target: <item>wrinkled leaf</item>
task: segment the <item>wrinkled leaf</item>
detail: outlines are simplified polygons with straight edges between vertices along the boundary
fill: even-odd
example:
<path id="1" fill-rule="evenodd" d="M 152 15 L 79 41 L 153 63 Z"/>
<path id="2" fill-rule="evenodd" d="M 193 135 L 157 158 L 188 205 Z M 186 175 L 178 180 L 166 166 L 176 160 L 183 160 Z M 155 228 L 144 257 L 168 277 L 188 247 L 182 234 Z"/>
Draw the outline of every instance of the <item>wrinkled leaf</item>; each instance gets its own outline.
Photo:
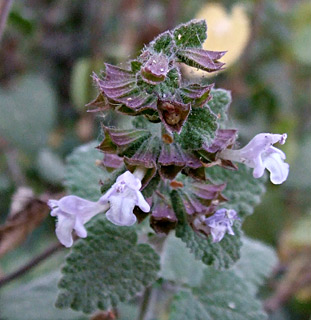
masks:
<path id="1" fill-rule="evenodd" d="M 203 43 L 205 40 L 207 36 L 206 34 L 207 28 L 205 20 L 192 20 L 186 24 L 182 24 L 177 27 L 172 31 L 176 45 L 179 47 L 186 48 L 184 47 L 193 48 L 201 48 Z"/>
<path id="2" fill-rule="evenodd" d="M 277 256 L 275 251 L 270 247 L 266 245 L 259 241 L 244 237 L 243 240 L 243 245 L 241 249 L 241 259 L 236 263 L 232 269 L 232 271 L 243 280 L 245 284 L 248 288 L 248 291 L 255 296 L 257 292 L 259 287 L 263 284 L 265 280 L 271 273 L 273 269 L 277 263 Z"/>
<path id="3" fill-rule="evenodd" d="M 204 272 L 204 276 L 200 286 L 187 291 L 183 290 L 177 294 L 174 298 L 171 309 L 170 320 L 213 320 L 217 319 L 228 320 L 263 320 L 267 318 L 262 309 L 261 302 L 257 300 L 249 293 L 248 288 L 242 280 L 231 271 L 221 272 L 208 267 Z"/>
<path id="4" fill-rule="evenodd" d="M 60 308 L 71 308 L 75 310 L 81 310 L 86 313 L 94 312 L 97 308 L 105 310 L 111 306 L 115 306 L 121 301 L 127 301 L 156 280 L 159 269 L 159 257 L 149 245 L 145 244 L 137 244 L 137 236 L 135 230 L 130 227 L 122 227 L 116 226 L 107 221 L 103 218 L 98 218 L 88 227 L 88 237 L 83 240 L 79 240 L 74 246 L 71 253 L 66 259 L 66 263 L 62 270 L 63 276 L 59 283 L 60 292 L 57 299 L 56 306 Z"/>
<path id="5" fill-rule="evenodd" d="M 191 149 L 193 150 L 201 148 L 203 144 L 210 145 L 215 137 L 216 131 L 218 127 L 217 122 L 217 117 L 211 112 L 209 108 L 205 107 L 201 108 L 192 109 L 187 121 L 184 125 L 180 134 L 180 135 L 175 134 L 175 140 L 181 145 L 183 149 Z"/>
<path id="6" fill-rule="evenodd" d="M 218 122 L 221 126 L 226 122 L 228 109 L 230 105 L 232 100 L 231 96 L 231 92 L 223 89 L 215 89 L 211 91 L 212 98 L 208 103 L 209 106 L 212 112 L 217 116 L 218 120 Z"/>
<path id="7" fill-rule="evenodd" d="M 46 145 L 49 134 L 54 125 L 56 114 L 56 102 L 53 90 L 49 83 L 45 79 L 38 75 L 33 74 L 25 76 L 11 89 L 7 90 L 0 88 L 0 97 L 1 101 L 0 108 L 0 133 L 4 139 L 11 143 L 15 146 L 30 154 L 38 150 Z"/>
<path id="8" fill-rule="evenodd" d="M 167 238 L 164 245 L 163 249 L 163 253 L 161 257 L 161 271 L 160 276 L 167 280 L 173 281 L 176 283 L 187 284 L 191 286 L 195 286 L 199 285 L 202 277 L 205 266 L 201 261 L 195 260 L 195 258 L 189 251 L 181 240 L 175 237 L 175 235 L 171 233 Z"/>
<path id="9" fill-rule="evenodd" d="M 27 320 L 31 319 L 49 320 L 63 319 L 70 320 L 87 320 L 88 318 L 81 313 L 79 313 L 69 310 L 60 310 L 54 307 L 54 303 L 57 292 L 57 282 L 60 277 L 60 272 L 55 272 L 48 275 L 42 276 L 26 284 L 10 289 L 11 290 L 1 292 L 0 299 L 1 319 L 12 320 Z"/>

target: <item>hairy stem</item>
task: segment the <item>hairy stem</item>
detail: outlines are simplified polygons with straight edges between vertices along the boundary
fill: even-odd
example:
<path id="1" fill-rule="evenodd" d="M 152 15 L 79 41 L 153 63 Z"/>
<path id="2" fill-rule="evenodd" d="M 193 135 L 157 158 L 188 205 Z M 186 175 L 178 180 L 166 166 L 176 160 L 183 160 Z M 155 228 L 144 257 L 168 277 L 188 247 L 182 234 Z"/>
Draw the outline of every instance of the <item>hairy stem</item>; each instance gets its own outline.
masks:
<path id="1" fill-rule="evenodd" d="M 155 303 L 157 299 L 157 289 L 150 287 L 146 288 L 144 292 L 140 308 L 139 316 L 138 316 L 137 320 L 150 320 L 154 318 L 155 304 Z"/>
<path id="2" fill-rule="evenodd" d="M 5 28 L 8 15 L 13 2 L 13 0 L 3 0 L 2 4 L 0 6 L 0 41 L 1 41 L 3 33 Z"/>
<path id="3" fill-rule="evenodd" d="M 57 252 L 61 250 L 63 248 L 62 244 L 61 244 L 57 242 L 49 247 L 43 252 L 34 258 L 23 266 L 17 270 L 7 275 L 0 278 L 0 288 L 3 286 L 25 274 L 31 270 L 36 266 L 53 255 Z"/>
<path id="4" fill-rule="evenodd" d="M 144 178 L 146 171 L 146 169 L 142 167 L 137 167 L 133 173 L 134 176 L 140 180 L 142 180 Z"/>

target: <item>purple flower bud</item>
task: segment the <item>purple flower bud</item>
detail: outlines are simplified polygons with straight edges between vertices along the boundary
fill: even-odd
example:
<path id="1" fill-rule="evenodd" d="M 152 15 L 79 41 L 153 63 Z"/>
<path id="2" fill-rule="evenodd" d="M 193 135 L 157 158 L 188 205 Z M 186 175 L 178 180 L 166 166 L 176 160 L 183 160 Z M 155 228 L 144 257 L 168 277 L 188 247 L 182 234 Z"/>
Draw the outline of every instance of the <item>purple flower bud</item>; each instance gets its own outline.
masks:
<path id="1" fill-rule="evenodd" d="M 289 171 L 289 165 L 283 161 L 286 159 L 284 152 L 272 146 L 274 144 L 278 142 L 281 144 L 285 143 L 287 136 L 286 134 L 278 134 L 262 133 L 257 135 L 244 147 L 242 149 L 236 150 L 227 149 L 219 153 L 219 157 L 222 159 L 243 163 L 249 167 L 254 168 L 253 175 L 256 179 L 262 177 L 266 168 L 270 173 L 270 179 L 273 184 L 281 184 L 287 179 Z"/>
<path id="2" fill-rule="evenodd" d="M 72 232 L 74 229 L 79 237 L 84 238 L 87 236 L 87 232 L 84 226 L 91 218 L 101 212 L 106 210 L 109 207 L 105 204 L 102 204 L 98 202 L 93 202 L 73 195 L 69 195 L 64 197 L 59 200 L 49 200 L 48 204 L 52 210 L 51 215 L 57 217 L 56 234 L 59 240 L 63 245 L 67 247 L 71 247 L 73 243 Z"/>
<path id="3" fill-rule="evenodd" d="M 133 225 L 136 221 L 136 217 L 133 212 L 135 206 L 137 206 L 144 212 L 150 212 L 150 207 L 144 198 L 141 192 L 139 191 L 141 187 L 141 180 L 129 171 L 127 171 L 119 176 L 116 181 L 108 191 L 100 198 L 99 203 L 105 204 L 110 203 L 110 208 L 106 214 L 107 219 L 116 225 L 123 226 L 129 226 Z"/>
<path id="4" fill-rule="evenodd" d="M 160 53 L 161 54 L 156 54 L 152 55 L 149 59 L 143 66 L 141 70 L 141 74 L 144 80 L 148 83 L 155 85 L 160 82 L 164 81 L 169 70 L 169 63 L 168 59 L 164 54 Z"/>
<path id="5" fill-rule="evenodd" d="M 223 238 L 225 234 L 225 233 L 229 233 L 230 235 L 234 235 L 234 231 L 233 231 L 232 227 L 234 220 L 239 220 L 239 219 L 235 210 L 222 208 L 222 209 L 217 210 L 214 215 L 206 219 L 205 220 L 205 224 L 209 227 L 213 240 L 213 242 L 220 242 Z"/>

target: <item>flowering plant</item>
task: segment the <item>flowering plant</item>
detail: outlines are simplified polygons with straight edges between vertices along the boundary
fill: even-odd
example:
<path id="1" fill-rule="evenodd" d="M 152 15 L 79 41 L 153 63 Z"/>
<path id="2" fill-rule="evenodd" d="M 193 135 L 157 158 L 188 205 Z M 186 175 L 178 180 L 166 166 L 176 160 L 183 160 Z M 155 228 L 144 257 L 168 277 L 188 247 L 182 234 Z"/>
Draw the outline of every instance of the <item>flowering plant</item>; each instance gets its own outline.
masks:
<path id="1" fill-rule="evenodd" d="M 219 61 L 225 52 L 205 51 L 201 46 L 206 37 L 206 25 L 204 21 L 195 20 L 160 35 L 141 51 L 139 56 L 122 67 L 105 64 L 105 68 L 101 75 L 92 75 L 99 92 L 98 97 L 88 105 L 89 111 L 105 113 L 109 111 L 126 115 L 132 126 L 125 129 L 113 127 L 103 124 L 103 140 L 97 147 L 97 157 L 104 156 L 99 165 L 105 177 L 101 182 L 101 193 L 94 202 L 74 195 L 66 196 L 59 200 L 50 200 L 51 214 L 57 217 L 56 236 L 67 248 L 73 245 L 73 230 L 80 239 L 74 246 L 63 270 L 63 277 L 59 284 L 60 292 L 57 302 L 57 307 L 69 307 L 89 313 L 97 309 L 116 308 L 120 301 L 129 300 L 146 286 L 150 286 L 160 277 L 170 280 L 165 269 L 167 261 L 159 258 L 161 251 L 155 243 L 159 240 L 172 239 L 173 233 L 190 249 L 192 255 L 183 246 L 181 251 L 202 262 L 200 269 L 204 275 L 199 287 L 181 293 L 174 303 L 178 308 L 172 309 L 171 319 L 181 319 L 182 301 L 191 300 L 196 293 L 203 298 L 193 302 L 193 313 L 206 311 L 207 319 L 222 318 L 204 299 L 201 293 L 211 285 L 215 291 L 222 285 L 241 294 L 223 298 L 227 301 L 224 312 L 239 314 L 239 319 L 245 319 L 252 311 L 252 319 L 262 319 L 263 313 L 254 295 L 248 293 L 235 270 L 221 272 L 216 270 L 227 269 L 239 260 L 242 241 L 240 228 L 245 216 L 250 215 L 264 190 L 263 174 L 265 169 L 269 171 L 272 184 L 280 184 L 286 180 L 289 170 L 284 153 L 272 145 L 277 143 L 285 144 L 286 134 L 261 133 L 257 135 L 242 149 L 236 149 L 237 129 L 227 127 L 227 114 L 231 99 L 230 93 L 222 89 L 215 89 L 213 84 L 202 81 L 185 79 L 182 73 L 182 63 L 208 72 L 215 72 L 224 68 L 224 64 Z M 137 235 L 147 240 L 148 244 L 137 244 Z M 88 185 L 77 184 L 75 190 L 87 189 Z M 218 304 L 216 297 L 211 297 L 212 304 Z M 160 247 L 169 250 L 165 241 Z M 91 220 L 89 227 L 84 225 Z"/>

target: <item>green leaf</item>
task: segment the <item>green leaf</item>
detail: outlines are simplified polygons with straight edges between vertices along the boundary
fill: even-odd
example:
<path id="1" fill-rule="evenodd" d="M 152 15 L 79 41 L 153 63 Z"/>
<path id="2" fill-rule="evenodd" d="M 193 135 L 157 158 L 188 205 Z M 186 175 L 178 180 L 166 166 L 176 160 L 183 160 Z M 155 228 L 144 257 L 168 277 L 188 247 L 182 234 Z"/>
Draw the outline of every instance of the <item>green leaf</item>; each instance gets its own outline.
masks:
<path id="1" fill-rule="evenodd" d="M 161 257 L 161 271 L 160 276 L 167 280 L 173 281 L 176 283 L 187 284 L 191 286 L 195 286 L 199 285 L 203 275 L 203 271 L 206 266 L 201 262 L 195 259 L 195 258 L 189 251 L 181 240 L 175 237 L 174 233 L 170 233 L 170 234 L 165 241 Z"/>
<path id="2" fill-rule="evenodd" d="M 311 51 L 311 40 L 310 35 L 311 29 L 311 25 L 309 22 L 309 24 L 302 27 L 297 30 L 294 34 L 292 41 L 291 46 L 294 56 L 299 63 L 310 66 L 311 64 L 310 49 Z"/>
<path id="3" fill-rule="evenodd" d="M 223 125 L 226 122 L 228 109 L 230 105 L 232 100 L 230 91 L 229 91 L 222 89 L 212 89 L 211 92 L 212 98 L 208 103 L 208 105 L 213 113 L 217 116 L 219 125 Z"/>
<path id="4" fill-rule="evenodd" d="M 96 160 L 101 159 L 103 155 L 94 147 L 99 144 L 95 142 L 92 142 L 81 146 L 74 150 L 72 154 L 67 158 L 67 163 L 65 179 L 65 184 L 69 192 L 70 193 L 85 198 L 89 200 L 97 201 L 101 195 L 99 181 L 101 180 L 105 182 L 110 176 L 108 172 L 104 169 L 97 166 L 96 164 Z"/>
<path id="5" fill-rule="evenodd" d="M 62 270 L 63 276 L 59 283 L 60 292 L 57 299 L 56 306 L 60 308 L 66 308 L 70 307 L 75 310 L 81 310 L 86 313 L 90 313 L 98 309 L 106 309 L 111 306 L 115 306 L 120 302 L 126 301 L 133 297 L 145 287 L 153 283 L 157 278 L 157 274 L 159 270 L 159 257 L 149 245 L 145 244 L 137 244 L 137 235 L 134 228 L 116 226 L 102 218 L 94 219 L 88 230 L 88 237 L 83 240 L 79 240 L 74 246 L 69 256 L 67 257 L 65 266 Z"/>
<path id="6" fill-rule="evenodd" d="M 181 82 L 181 77 L 179 69 L 175 68 L 173 68 L 167 73 L 165 81 L 162 82 L 156 86 L 155 91 L 157 91 L 162 97 L 166 95 L 167 96 L 173 95 L 180 86 Z"/>
<path id="7" fill-rule="evenodd" d="M 252 295 L 256 295 L 259 287 L 263 284 L 265 280 L 271 273 L 274 267 L 277 263 L 277 257 L 276 253 L 271 247 L 266 245 L 261 242 L 243 236 L 242 240 L 243 244 L 241 250 L 241 257 L 233 267 L 231 270 L 243 281 Z M 186 284 L 192 287 L 199 286 L 203 276 L 203 271 L 208 267 L 201 262 L 197 260 L 193 256 L 182 242 L 172 234 L 170 234 L 165 241 L 163 248 L 161 259 L 161 272 L 160 274 L 164 279 L 180 283 Z"/>
<path id="8" fill-rule="evenodd" d="M 189 149 L 193 150 L 200 149 L 204 143 L 205 144 L 209 145 L 214 141 L 216 131 L 218 127 L 217 122 L 217 118 L 215 114 L 211 112 L 209 108 L 206 107 L 202 108 L 198 108 L 192 109 L 190 114 L 182 129 L 180 135 L 175 134 L 175 141 L 181 145 L 183 149 Z"/>
<path id="9" fill-rule="evenodd" d="M 171 55 L 173 46 L 174 46 L 174 41 L 170 32 L 169 31 L 165 31 L 167 32 L 162 33 L 151 42 L 150 45 L 156 52 L 161 53 L 161 52 L 169 56 Z"/>
<path id="10" fill-rule="evenodd" d="M 206 239 L 195 233 L 188 223 L 187 220 L 187 215 L 180 195 L 178 191 L 174 190 L 171 194 L 171 198 L 174 210 L 178 219 L 178 224 L 176 228 L 176 236 L 180 238 L 186 245 L 194 255 L 196 259 L 200 260 L 207 265 L 211 265 L 216 269 L 221 269 L 228 268 L 234 264 L 240 257 L 240 248 L 242 244 L 240 239 L 241 233 L 239 223 L 235 223 L 233 227 L 235 234 L 234 236 L 226 234 L 222 241 L 217 243 L 213 243 L 210 237 Z"/>
<path id="11" fill-rule="evenodd" d="M 303 139 L 299 140 L 297 147 L 296 145 L 297 150 L 289 150 L 296 155 L 292 162 L 290 170 L 290 174 L 286 183 L 288 187 L 295 189 L 306 190 L 310 189 L 311 185 L 310 184 L 310 176 L 305 172 L 310 172 L 311 168 L 311 162 L 305 160 L 310 159 L 311 155 L 311 135 L 309 134 L 304 137 Z M 296 147 L 291 147 L 294 148 Z"/>
<path id="12" fill-rule="evenodd" d="M 64 161 L 60 158 L 58 154 L 55 153 L 51 150 L 46 148 L 41 150 L 40 150 L 38 154 L 36 166 L 41 177 L 42 177 L 47 181 L 53 184 L 60 184 L 63 182 L 65 174 L 65 168 Z"/>
<path id="13" fill-rule="evenodd" d="M 90 100 L 95 93 L 95 89 L 92 82 L 90 75 L 93 72 L 99 72 L 103 66 L 101 61 L 83 57 L 77 60 L 73 66 L 71 75 L 70 84 L 70 96 L 74 106 L 78 112 L 85 112 L 85 106 Z"/>
<path id="14" fill-rule="evenodd" d="M 188 291 L 183 290 L 175 296 L 171 308 L 170 320 L 213 320 L 217 319 L 226 320 L 261 320 L 268 319 L 262 309 L 261 302 L 257 300 L 248 292 L 248 288 L 242 280 L 232 271 L 221 272 L 208 267 L 204 272 L 204 277 L 200 286 Z"/>
<path id="15" fill-rule="evenodd" d="M 174 39 L 177 46 L 180 47 L 184 48 L 186 47 L 191 48 L 195 47 L 196 48 L 201 48 L 204 41 L 206 40 L 207 36 L 206 31 L 207 33 L 207 28 L 205 20 L 193 20 L 185 24 L 180 25 L 173 30 Z"/>
<path id="16" fill-rule="evenodd" d="M 138 73 L 140 71 L 142 64 L 142 63 L 136 60 L 132 60 L 131 63 L 131 71 L 134 73 Z"/>
<path id="17" fill-rule="evenodd" d="M 265 179 L 255 179 L 252 174 L 252 170 L 244 165 L 240 164 L 237 171 L 230 170 L 226 169 L 216 166 L 206 169 L 206 177 L 215 184 L 227 183 L 226 187 L 222 193 L 228 198 L 228 202 L 223 206 L 236 210 L 240 218 L 242 218 L 253 213 L 254 207 L 256 205 L 260 202 L 262 196 L 265 191 L 265 187 L 264 185 Z"/>
<path id="18" fill-rule="evenodd" d="M 2 290 L 0 297 L 0 301 L 1 319 L 12 320 L 27 320 L 31 319 L 50 320 L 60 319 L 73 320 L 86 320 L 87 318 L 82 313 L 78 313 L 71 310 L 60 310 L 54 307 L 54 303 L 57 292 L 57 282 L 60 277 L 60 272 L 55 272 L 48 275 L 42 276 L 26 284 L 21 285 L 8 290 Z"/>
<path id="19" fill-rule="evenodd" d="M 0 89 L 0 133 L 8 142 L 17 147 L 30 154 L 36 153 L 40 149 L 46 145 L 50 131 L 53 128 L 56 117 L 56 102 L 53 90 L 49 83 L 39 75 L 27 75 L 22 78 L 9 90 Z"/>
<path id="20" fill-rule="evenodd" d="M 255 296 L 257 292 L 259 286 L 263 284 L 265 279 L 270 275 L 273 269 L 277 263 L 277 256 L 275 251 L 270 247 L 262 243 L 262 242 L 250 239 L 251 238 L 243 237 L 243 245 L 241 249 L 241 259 L 236 263 L 232 269 L 233 272 L 243 280 L 245 284 L 248 288 L 248 291 Z"/>

